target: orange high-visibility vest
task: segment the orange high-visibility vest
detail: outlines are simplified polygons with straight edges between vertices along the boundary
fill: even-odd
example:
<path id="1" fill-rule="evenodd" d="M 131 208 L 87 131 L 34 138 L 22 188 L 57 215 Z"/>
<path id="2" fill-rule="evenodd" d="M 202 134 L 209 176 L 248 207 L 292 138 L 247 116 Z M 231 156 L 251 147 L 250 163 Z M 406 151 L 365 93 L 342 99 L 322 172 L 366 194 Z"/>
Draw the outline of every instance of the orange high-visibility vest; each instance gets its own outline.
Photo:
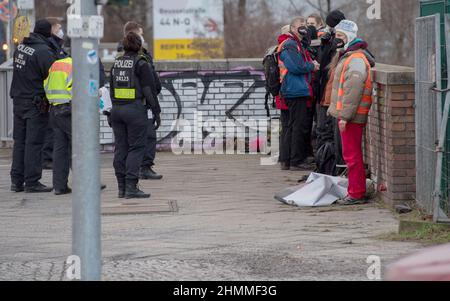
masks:
<path id="1" fill-rule="evenodd" d="M 346 74 L 349 65 L 352 59 L 357 58 L 361 58 L 365 63 L 367 67 L 368 76 L 366 80 L 362 97 L 361 101 L 357 110 L 357 115 L 361 115 L 361 116 L 365 117 L 369 114 L 372 104 L 372 89 L 373 87 L 371 77 L 371 67 L 365 55 L 359 52 L 360 53 L 355 53 L 348 57 L 344 63 L 340 79 L 338 94 L 338 99 L 336 109 L 338 113 L 343 110 L 343 99 L 345 95 L 344 87 Z"/>

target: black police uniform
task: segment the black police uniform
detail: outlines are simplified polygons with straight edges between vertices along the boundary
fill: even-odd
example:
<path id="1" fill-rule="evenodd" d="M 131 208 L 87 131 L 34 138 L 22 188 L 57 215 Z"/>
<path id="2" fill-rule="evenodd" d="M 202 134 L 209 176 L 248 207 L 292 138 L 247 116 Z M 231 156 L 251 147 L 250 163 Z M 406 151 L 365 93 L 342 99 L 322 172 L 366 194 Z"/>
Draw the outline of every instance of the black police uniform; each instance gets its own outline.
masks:
<path id="1" fill-rule="evenodd" d="M 23 43 L 18 46 L 14 54 L 14 71 L 10 94 L 14 104 L 14 131 L 13 136 L 14 140 L 13 161 L 11 170 L 12 190 L 18 192 L 24 190 L 23 186 L 24 182 L 26 192 L 45 192 L 49 191 L 39 181 L 42 176 L 41 152 L 42 150 L 49 117 L 48 113 L 42 101 L 45 97 L 45 92 L 43 84 L 48 75 L 48 70 L 56 59 L 56 52 L 47 38 L 40 34 L 35 33 L 31 33 L 29 37 L 24 39 Z"/>
<path id="2" fill-rule="evenodd" d="M 159 176 L 152 172 L 151 167 L 155 165 L 154 161 L 156 156 L 157 136 L 155 122 L 157 123 L 161 122 L 154 119 L 160 119 L 160 116 L 153 116 L 153 118 L 149 120 L 148 125 L 148 129 L 146 145 L 146 150 L 142 164 L 141 169 L 141 179 L 150 179 L 148 178 L 159 179 L 163 176 Z M 153 59 L 149 52 L 143 47 L 142 53 L 147 59 L 151 66 L 151 71 L 152 79 L 150 84 L 152 85 L 152 91 L 155 92 L 153 96 L 156 100 L 161 92 L 162 88 L 161 82 L 157 73 L 154 66 Z"/>
<path id="3" fill-rule="evenodd" d="M 134 198 L 143 198 L 151 196 L 145 194 L 137 188 L 140 169 L 146 149 L 146 143 L 148 127 L 148 119 L 147 110 L 150 108 L 155 116 L 159 116 L 161 110 L 152 90 L 152 83 L 151 66 L 144 56 L 133 53 L 125 53 L 125 55 L 116 60 L 111 71 L 111 92 L 113 107 L 111 113 L 111 120 L 116 143 L 114 163 L 114 166 L 119 188 L 119 197 Z"/>
<path id="4" fill-rule="evenodd" d="M 51 169 L 53 160 L 54 138 L 54 132 L 52 123 L 54 119 L 50 118 L 49 124 L 46 132 L 45 141 L 42 152 L 43 169 Z M 63 49 L 62 44 L 65 41 L 53 35 L 49 40 L 50 42 L 56 50 L 57 54 L 57 59 L 64 59 L 70 55 Z"/>

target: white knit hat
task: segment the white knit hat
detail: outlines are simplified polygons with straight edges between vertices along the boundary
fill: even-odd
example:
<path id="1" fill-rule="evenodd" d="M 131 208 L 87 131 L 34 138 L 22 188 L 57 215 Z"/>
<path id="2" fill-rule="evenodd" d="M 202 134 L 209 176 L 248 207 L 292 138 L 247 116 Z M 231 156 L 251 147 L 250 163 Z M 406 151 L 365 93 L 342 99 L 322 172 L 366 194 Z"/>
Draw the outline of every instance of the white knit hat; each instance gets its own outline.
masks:
<path id="1" fill-rule="evenodd" d="M 345 48 L 347 48 L 350 43 L 354 41 L 357 37 L 358 33 L 358 27 L 356 23 L 352 21 L 347 20 L 343 20 L 335 27 L 336 31 L 336 32 L 340 32 L 346 35 L 348 39 L 348 41 Z"/>

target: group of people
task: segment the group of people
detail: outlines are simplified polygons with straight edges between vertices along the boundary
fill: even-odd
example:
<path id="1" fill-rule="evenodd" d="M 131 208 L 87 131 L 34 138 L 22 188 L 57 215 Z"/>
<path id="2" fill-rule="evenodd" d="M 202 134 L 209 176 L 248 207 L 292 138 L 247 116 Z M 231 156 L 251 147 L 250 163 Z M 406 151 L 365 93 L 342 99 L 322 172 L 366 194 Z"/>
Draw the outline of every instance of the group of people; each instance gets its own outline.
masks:
<path id="1" fill-rule="evenodd" d="M 72 89 L 73 75 L 76 71 L 70 56 L 70 40 L 65 38 L 60 19 L 49 18 L 37 21 L 33 32 L 18 45 L 13 57 L 13 76 L 10 93 L 13 100 L 14 128 L 13 138 L 14 142 L 11 178 L 13 192 L 46 193 L 54 191 L 56 195 L 70 194 L 72 190 L 68 185 L 68 179 L 71 166 L 71 147 L 72 133 L 71 114 L 73 93 Z M 135 22 L 128 22 L 124 28 L 124 38 L 119 44 L 119 54 L 111 71 L 110 90 L 112 106 L 111 112 L 105 112 L 116 139 L 114 166 L 118 184 L 120 198 L 147 198 L 151 196 L 138 189 L 138 180 L 159 180 L 163 178 L 153 170 L 156 151 L 156 132 L 161 123 L 158 95 L 161 91 L 161 83 L 154 67 L 152 57 L 144 47 L 143 27 Z M 53 169 L 53 187 L 46 186 L 40 182 L 43 168 Z M 107 86 L 103 63 L 99 61 L 100 87 Z M 103 184 L 101 189 L 107 188 Z"/>
<path id="2" fill-rule="evenodd" d="M 368 49 L 368 44 L 358 36 L 358 27 L 355 22 L 347 20 L 341 11 L 335 10 L 328 15 L 325 23 L 317 13 L 306 18 L 297 16 L 291 23 L 283 28 L 278 40 L 278 47 L 276 51 L 279 68 L 281 86 L 279 94 L 276 98 L 277 107 L 281 112 L 281 123 L 280 162 L 282 170 L 301 171 L 316 168 L 318 172 L 329 175 L 338 175 L 339 167 L 347 169 L 349 181 L 348 196 L 339 203 L 346 205 L 366 203 L 366 176 L 362 148 L 364 130 L 372 103 L 372 92 L 371 69 L 375 64 L 375 59 Z"/>

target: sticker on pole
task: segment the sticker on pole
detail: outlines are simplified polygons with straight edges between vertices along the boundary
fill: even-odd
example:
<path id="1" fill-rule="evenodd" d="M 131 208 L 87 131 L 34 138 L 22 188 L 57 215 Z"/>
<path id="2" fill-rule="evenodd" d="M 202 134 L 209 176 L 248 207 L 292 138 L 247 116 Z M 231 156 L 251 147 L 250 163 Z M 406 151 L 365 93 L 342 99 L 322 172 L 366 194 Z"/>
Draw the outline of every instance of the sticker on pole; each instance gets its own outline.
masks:
<path id="1" fill-rule="evenodd" d="M 96 50 L 90 50 L 87 54 L 87 60 L 89 64 L 94 65 L 98 62 L 98 55 Z"/>
<path id="2" fill-rule="evenodd" d="M 91 97 L 98 97 L 99 93 L 99 81 L 97 80 L 89 80 L 89 88 L 88 95 Z"/>

